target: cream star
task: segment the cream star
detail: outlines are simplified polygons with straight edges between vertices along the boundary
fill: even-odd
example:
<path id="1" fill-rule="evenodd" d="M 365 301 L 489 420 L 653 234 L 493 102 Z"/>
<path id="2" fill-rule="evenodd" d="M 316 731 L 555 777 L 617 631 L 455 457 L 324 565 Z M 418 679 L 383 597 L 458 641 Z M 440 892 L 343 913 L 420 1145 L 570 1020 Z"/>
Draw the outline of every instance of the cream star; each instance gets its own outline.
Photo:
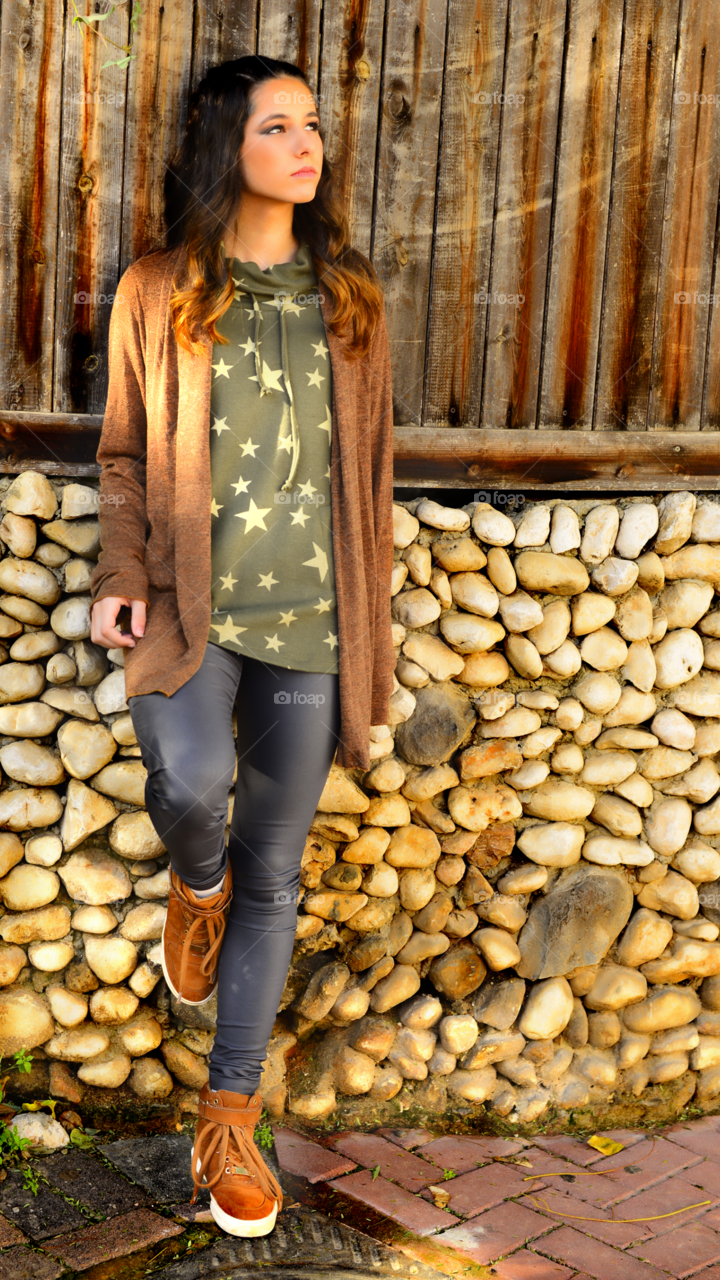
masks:
<path id="1" fill-rule="evenodd" d="M 320 374 L 318 369 L 316 369 L 313 374 L 306 371 L 306 374 L 309 378 L 308 388 L 314 386 L 318 387 L 320 390 L 320 383 L 325 380 L 324 376 Z"/>
<path id="2" fill-rule="evenodd" d="M 328 565 L 327 553 L 313 541 L 313 547 L 316 553 L 315 557 L 307 561 L 301 563 L 305 566 L 318 568 L 320 576 L 320 580 L 323 581 L 327 573 Z"/>
<path id="3" fill-rule="evenodd" d="M 329 465 L 328 468 L 324 474 L 323 478 L 327 478 L 329 481 L 331 478 L 331 471 Z"/>
<path id="4" fill-rule="evenodd" d="M 275 370 L 271 370 L 266 361 L 262 360 L 263 377 L 265 384 L 273 390 L 281 391 L 283 389 L 279 381 L 282 375 L 282 369 Z M 249 376 L 249 380 L 259 381 L 258 377 L 254 374 Z"/>
<path id="5" fill-rule="evenodd" d="M 298 485 L 298 492 L 304 496 L 311 497 L 313 493 L 319 492 L 318 491 L 309 479 L 303 484 Z"/>
<path id="6" fill-rule="evenodd" d="M 265 523 L 264 518 L 273 508 L 259 509 L 252 498 L 250 498 L 250 505 L 247 511 L 235 513 L 236 518 L 245 518 L 247 522 L 245 532 L 248 533 L 251 529 L 256 527 L 261 529 L 267 531 L 267 527 Z"/>
<path id="7" fill-rule="evenodd" d="M 232 590 L 238 580 L 233 577 L 231 571 L 227 575 L 219 577 L 221 582 L 223 590 Z"/>
<path id="8" fill-rule="evenodd" d="M 250 436 L 246 442 L 239 442 L 243 456 L 250 454 L 254 458 L 256 450 L 260 447 L 259 444 L 253 444 Z"/>
<path id="9" fill-rule="evenodd" d="M 261 309 L 257 301 L 257 299 L 253 299 L 253 305 L 252 309 L 246 307 L 248 318 L 252 319 L 256 312 L 261 312 Z"/>
<path id="10" fill-rule="evenodd" d="M 266 574 L 260 574 L 259 577 L 258 587 L 266 587 L 269 591 L 272 586 L 278 584 L 279 580 L 274 578 L 271 570 Z"/>
<path id="11" fill-rule="evenodd" d="M 333 650 L 337 647 L 338 643 L 338 636 L 328 631 L 328 637 L 322 642 L 330 645 L 331 650 Z"/>
<path id="12" fill-rule="evenodd" d="M 290 435 L 283 437 L 279 437 L 278 444 L 279 449 L 286 451 L 289 454 L 291 450 L 292 436 Z"/>
<path id="13" fill-rule="evenodd" d="M 223 358 L 221 357 L 218 363 L 211 366 L 216 372 L 216 377 L 224 377 L 229 378 L 229 371 L 234 366 L 226 365 Z"/>
<path id="14" fill-rule="evenodd" d="M 280 612 L 280 621 L 281 625 L 289 625 L 294 621 L 299 620 L 292 609 L 286 613 Z"/>
<path id="15" fill-rule="evenodd" d="M 325 420 L 317 425 L 317 429 L 319 429 L 327 431 L 329 439 L 332 437 L 332 422 L 329 408 L 328 407 Z"/>
<path id="16" fill-rule="evenodd" d="M 301 306 L 292 299 L 285 302 L 284 312 L 287 314 L 299 315 L 301 312 Z"/>
<path id="17" fill-rule="evenodd" d="M 273 637 L 264 636 L 267 642 L 268 640 L 267 648 L 279 652 L 279 648 L 282 644 L 284 646 L 285 642 L 279 640 L 276 632 Z"/>
<path id="18" fill-rule="evenodd" d="M 223 508 L 224 504 L 217 504 L 216 500 L 213 496 L 211 503 L 211 515 L 215 516 L 219 515 L 219 511 Z"/>
<path id="19" fill-rule="evenodd" d="M 245 493 L 250 482 L 240 477 L 237 482 L 232 482 L 232 486 L 235 490 L 236 497 L 241 492 Z"/>
<path id="20" fill-rule="evenodd" d="M 249 336 L 244 343 L 239 343 L 238 347 L 243 350 L 245 355 L 255 354 L 255 343 Z"/>
<path id="21" fill-rule="evenodd" d="M 220 419 L 216 417 L 212 429 L 216 431 L 218 436 L 220 436 L 224 430 L 228 430 L 230 429 L 227 424 L 226 418 Z"/>
<path id="22" fill-rule="evenodd" d="M 211 624 L 211 629 L 218 631 L 218 642 L 222 643 L 229 640 L 234 643 L 240 643 L 237 639 L 237 635 L 246 630 L 246 627 L 236 627 L 233 623 L 230 614 L 228 614 L 225 622 L 220 626 L 217 624 Z"/>
<path id="23" fill-rule="evenodd" d="M 313 607 L 320 613 L 330 611 L 332 606 L 332 601 L 331 597 L 326 600 L 320 597 L 317 604 Z"/>
<path id="24" fill-rule="evenodd" d="M 322 339 L 319 343 L 312 343 L 312 344 L 316 358 L 326 358 L 329 350 Z"/>
<path id="25" fill-rule="evenodd" d="M 298 525 L 303 528 L 310 518 L 309 514 L 303 505 L 291 516 L 291 524 Z"/>

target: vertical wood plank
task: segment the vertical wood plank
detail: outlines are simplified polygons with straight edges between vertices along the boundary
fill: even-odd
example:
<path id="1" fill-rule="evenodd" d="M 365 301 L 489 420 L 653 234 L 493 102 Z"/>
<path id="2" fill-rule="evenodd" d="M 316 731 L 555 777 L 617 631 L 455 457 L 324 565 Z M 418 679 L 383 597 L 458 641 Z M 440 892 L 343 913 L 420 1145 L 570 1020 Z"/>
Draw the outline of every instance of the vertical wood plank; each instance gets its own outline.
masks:
<path id="1" fill-rule="evenodd" d="M 360 7 L 349 0 L 325 8 L 318 105 L 323 130 L 325 155 L 332 166 L 335 189 L 348 217 L 352 245 L 367 256 L 371 254 L 372 220 L 382 48 L 384 0 L 370 0 Z"/>
<path id="2" fill-rule="evenodd" d="M 62 80 L 63 0 L 47 0 L 41 5 L 24 0 L 15 0 L 2 11 L 2 39 L 0 49 L 0 99 L 4 108 L 4 125 L 0 138 L 0 220 L 3 230 L 0 257 L 0 402 L 10 410 L 52 409 L 52 385 L 60 125 L 59 97 Z"/>
<path id="3" fill-rule="evenodd" d="M 389 0 L 386 22 L 386 42 L 381 101 L 381 115 L 373 254 L 374 263 L 384 283 L 388 313 L 388 328 L 393 361 L 396 422 L 421 422 L 431 264 L 433 251 L 433 226 L 446 28 L 445 0 Z M 461 13 L 467 11 L 460 0 Z"/>
<path id="4" fill-rule="evenodd" d="M 256 46 L 257 0 L 196 0 L 192 57 L 192 86 L 194 90 L 210 67 L 254 53 Z"/>
<path id="5" fill-rule="evenodd" d="M 720 431 L 720 207 L 718 218 L 719 224 L 716 230 L 715 243 L 715 259 L 713 273 L 708 340 L 706 355 L 703 401 L 701 420 L 701 431 Z"/>
<path id="6" fill-rule="evenodd" d="M 555 207 L 538 425 L 545 429 L 591 429 L 611 177 L 623 11 L 621 0 L 599 6 L 592 0 L 571 0 L 569 35 L 566 54 L 556 186 Z"/>
<path id="7" fill-rule="evenodd" d="M 442 136 L 437 175 L 437 210 L 435 232 L 426 252 L 432 261 L 423 403 L 411 394 L 409 420 L 413 421 L 421 406 L 423 423 L 475 427 L 479 417 L 485 329 L 500 125 L 502 111 L 503 65 L 507 20 L 507 0 L 486 4 L 473 0 L 462 0 L 449 6 L 442 108 Z M 417 336 L 411 342 L 422 342 L 425 307 L 419 293 L 415 297 L 414 314 L 404 321 L 417 324 Z M 410 366 L 412 378 L 419 375 L 419 359 Z M 395 268 L 399 286 L 404 290 L 408 284 Z M 431 143 L 427 149 L 428 160 L 432 155 Z M 420 276 L 416 288 L 423 288 Z M 430 169 L 426 181 L 431 185 Z"/>
<path id="8" fill-rule="evenodd" d="M 484 428 L 535 428 L 536 419 L 560 92 L 566 15 L 565 5 L 557 0 L 512 0 L 510 6 L 496 212 L 492 255 L 480 426 Z"/>
<path id="9" fill-rule="evenodd" d="M 95 36 L 71 25 L 74 10 L 68 5 L 65 24 L 60 201 L 55 349 L 54 406 L 60 412 L 100 412 L 106 397 L 107 334 L 111 307 L 119 272 L 123 156 L 127 73 L 114 67 L 100 68 L 110 55 L 105 45 Z M 121 45 L 128 41 L 128 11 L 119 8 L 103 24 L 104 35 Z M 78 7 L 85 16 L 94 12 L 94 0 L 78 0 Z"/>
<path id="10" fill-rule="evenodd" d="M 664 220 L 665 226 L 658 291 L 652 367 L 652 385 L 648 429 L 699 430 L 702 395 L 720 171 L 720 43 L 718 39 L 718 14 L 714 0 L 683 0 L 674 88 Z"/>
<path id="11" fill-rule="evenodd" d="M 320 29 L 323 0 L 264 0 L 258 11 L 257 52 L 262 55 L 284 60 L 300 66 L 314 92 L 317 87 L 320 56 Z"/>
<path id="12" fill-rule="evenodd" d="M 187 104 L 191 66 L 193 19 L 193 0 L 173 0 L 172 8 L 149 6 L 143 13 L 134 42 L 135 58 L 129 66 L 125 165 L 124 169 L 120 272 L 147 251 L 164 242 L 163 187 L 165 168 L 181 139 L 187 117 Z"/>
<path id="13" fill-rule="evenodd" d="M 663 229 L 664 178 L 667 166 L 679 0 L 627 0 L 617 133 L 612 188 L 612 203 L 594 424 L 595 430 L 645 430 L 647 423 L 655 305 Z"/>

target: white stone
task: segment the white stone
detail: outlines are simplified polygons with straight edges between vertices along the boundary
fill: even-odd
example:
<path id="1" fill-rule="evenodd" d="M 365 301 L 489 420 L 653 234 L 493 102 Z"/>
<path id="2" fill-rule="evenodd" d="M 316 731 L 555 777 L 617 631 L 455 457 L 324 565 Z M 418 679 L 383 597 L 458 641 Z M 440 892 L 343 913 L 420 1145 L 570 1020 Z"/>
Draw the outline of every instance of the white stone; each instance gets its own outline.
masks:
<path id="1" fill-rule="evenodd" d="M 669 493 L 663 497 L 658 508 L 659 528 L 655 543 L 655 552 L 659 555 L 670 555 L 690 538 L 696 506 L 696 497 L 690 491 Z"/>
<path id="2" fill-rule="evenodd" d="M 616 632 L 607 627 L 601 627 L 585 637 L 580 646 L 580 653 L 584 663 L 599 671 L 610 671 L 619 668 L 626 659 L 628 652 L 627 644 Z"/>
<path id="3" fill-rule="evenodd" d="M 518 590 L 500 599 L 499 608 L 503 624 L 508 631 L 518 633 L 525 632 L 532 628 L 539 626 L 543 621 L 543 611 L 539 603 L 524 591 Z"/>
<path id="4" fill-rule="evenodd" d="M 667 708 L 657 713 L 652 722 L 651 729 L 663 744 L 683 750 L 692 750 L 695 742 L 696 732 L 694 724 L 681 712 L 672 708 Z"/>
<path id="5" fill-rule="evenodd" d="M 573 994 L 569 984 L 564 977 L 554 977 L 533 984 L 519 1019 L 518 1028 L 524 1037 L 531 1040 L 552 1039 L 563 1031 L 569 1021 L 573 1011 Z"/>
<path id="6" fill-rule="evenodd" d="M 585 676 L 574 686 L 573 693 L 586 709 L 597 715 L 606 715 L 616 706 L 621 697 L 622 689 L 617 680 L 609 674 L 600 672 L 593 672 Z"/>
<path id="7" fill-rule="evenodd" d="M 582 849 L 582 856 L 586 861 L 602 865 L 612 865 L 647 866 L 653 861 L 653 852 L 644 841 L 599 834 L 593 834 L 585 842 Z"/>
<path id="8" fill-rule="evenodd" d="M 681 798 L 670 798 L 659 803 L 645 818 L 646 839 L 651 848 L 661 855 L 670 856 L 678 852 L 686 842 L 693 819 L 693 812 L 687 801 Z"/>
<path id="9" fill-rule="evenodd" d="M 564 822 L 554 822 L 526 827 L 517 837 L 517 847 L 534 862 L 544 867 L 553 866 L 561 867 L 570 866 L 579 861 L 585 836 L 584 828 L 580 825 Z"/>
<path id="10" fill-rule="evenodd" d="M 616 505 L 603 504 L 593 508 L 586 515 L 582 541 L 580 547 L 580 556 L 586 563 L 596 565 L 610 555 L 616 539 L 619 523 L 619 511 Z"/>
<path id="11" fill-rule="evenodd" d="M 116 669 L 107 676 L 97 685 L 94 695 L 95 706 L 101 715 L 109 715 L 128 710 L 125 695 L 125 674 L 123 669 Z"/>
<path id="12" fill-rule="evenodd" d="M 633 587 L 638 578 L 639 571 L 637 563 L 614 556 L 610 556 L 594 568 L 592 574 L 592 580 L 595 586 L 610 596 L 622 595 Z"/>
<path id="13" fill-rule="evenodd" d="M 558 555 L 576 548 L 580 546 L 581 538 L 578 518 L 576 512 L 571 508 L 559 505 L 553 508 L 550 538 L 550 545 L 552 553 Z"/>
<path id="14" fill-rule="evenodd" d="M 538 503 L 531 506 L 523 515 L 518 525 L 514 540 L 515 547 L 519 549 L 526 547 L 542 547 L 549 537 L 551 512 L 549 507 Z"/>
<path id="15" fill-rule="evenodd" d="M 475 508 L 472 518 L 472 525 L 473 531 L 481 542 L 498 546 L 506 546 L 512 543 L 515 537 L 515 526 L 509 518 L 494 508 L 491 504 L 480 502 Z"/>
<path id="16" fill-rule="evenodd" d="M 659 521 L 657 505 L 650 503 L 634 503 L 629 505 L 623 514 L 615 546 L 616 554 L 625 559 L 632 560 L 638 557 L 649 540 L 657 532 Z"/>

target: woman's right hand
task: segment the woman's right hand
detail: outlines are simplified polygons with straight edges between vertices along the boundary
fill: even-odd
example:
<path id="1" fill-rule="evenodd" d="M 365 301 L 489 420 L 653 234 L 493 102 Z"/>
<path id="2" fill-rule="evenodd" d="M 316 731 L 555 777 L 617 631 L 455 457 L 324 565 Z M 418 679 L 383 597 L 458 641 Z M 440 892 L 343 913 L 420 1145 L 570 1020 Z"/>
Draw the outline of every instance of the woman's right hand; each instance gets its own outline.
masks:
<path id="1" fill-rule="evenodd" d="M 116 624 L 118 614 L 123 605 L 131 608 L 131 630 L 133 636 L 142 637 L 145 631 L 146 619 L 146 602 L 141 599 L 108 596 L 94 602 L 91 612 L 91 637 L 92 642 L 108 648 L 124 647 L 135 647 L 136 640 L 118 630 Z"/>

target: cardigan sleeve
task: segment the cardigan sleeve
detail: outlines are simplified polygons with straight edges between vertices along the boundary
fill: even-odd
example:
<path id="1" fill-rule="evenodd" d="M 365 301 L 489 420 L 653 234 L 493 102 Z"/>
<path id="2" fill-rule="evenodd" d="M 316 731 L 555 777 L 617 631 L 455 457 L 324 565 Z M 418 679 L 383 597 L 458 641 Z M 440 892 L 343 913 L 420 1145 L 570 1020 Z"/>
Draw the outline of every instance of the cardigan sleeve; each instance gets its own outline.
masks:
<path id="1" fill-rule="evenodd" d="M 391 598 L 391 581 L 394 556 L 393 517 L 393 471 L 394 449 L 392 375 L 384 299 L 380 317 L 372 343 L 372 382 L 371 399 L 373 494 L 375 525 L 377 577 L 376 582 L 374 627 L 375 645 L 371 715 L 371 724 L 387 723 L 389 699 L 393 691 L 393 677 L 396 660 L 392 637 Z"/>
<path id="2" fill-rule="evenodd" d="M 145 566 L 145 551 L 147 534 L 146 483 L 147 426 L 145 388 L 145 328 L 136 270 L 131 266 L 121 278 L 113 305 L 109 329 L 109 382 L 107 399 L 97 458 L 102 467 L 100 482 L 100 500 L 101 552 L 91 577 L 91 593 L 93 601 L 110 595 L 149 601 L 148 577 Z"/>

